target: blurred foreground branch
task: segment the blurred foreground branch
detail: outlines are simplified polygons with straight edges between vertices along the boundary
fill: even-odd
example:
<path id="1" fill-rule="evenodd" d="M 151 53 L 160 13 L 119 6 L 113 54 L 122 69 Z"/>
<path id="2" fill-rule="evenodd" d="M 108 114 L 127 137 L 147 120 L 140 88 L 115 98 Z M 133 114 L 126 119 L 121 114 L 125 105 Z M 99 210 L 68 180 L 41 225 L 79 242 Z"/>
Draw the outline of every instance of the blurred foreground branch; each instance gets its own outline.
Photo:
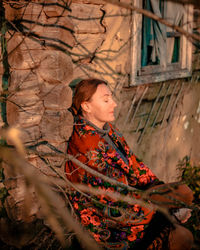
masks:
<path id="1" fill-rule="evenodd" d="M 12 173 L 19 174 L 24 177 L 27 192 L 32 186 L 35 189 L 45 220 L 56 234 L 63 246 L 66 246 L 65 233 L 74 231 L 81 244 L 86 249 L 101 249 L 96 243 L 77 221 L 72 215 L 65 202 L 60 196 L 60 192 L 62 192 L 67 200 L 68 187 L 76 190 L 82 194 L 89 197 L 92 201 L 99 202 L 96 198 L 100 195 L 104 195 L 118 201 L 122 201 L 128 204 L 138 204 L 152 209 L 159 210 L 163 213 L 173 222 L 173 217 L 168 213 L 168 208 L 173 207 L 182 207 L 193 208 L 193 205 L 185 201 L 183 197 L 179 196 L 177 191 L 179 186 L 182 185 L 181 182 L 152 187 L 152 188 L 146 191 L 137 189 L 116 181 L 90 168 L 86 165 L 77 160 L 74 156 L 68 155 L 58 150 L 48 143 L 47 144 L 55 153 L 44 153 L 29 149 L 26 152 L 19 138 L 19 131 L 14 128 L 9 128 L 11 129 L 1 131 L 1 134 L 15 145 L 16 149 L 11 146 L 0 146 L 0 159 L 7 164 Z M 68 160 L 73 161 L 75 164 L 84 169 L 91 174 L 98 177 L 107 182 L 113 185 L 120 186 L 129 190 L 128 195 L 122 195 L 118 192 L 110 192 L 93 188 L 88 188 L 88 186 L 78 185 L 69 181 L 66 177 L 64 173 L 57 170 L 56 167 L 47 164 L 47 167 L 51 167 L 57 175 L 57 181 L 48 176 L 44 176 L 40 171 L 28 162 L 25 158 L 27 152 L 32 152 L 40 157 L 57 156 L 62 157 L 64 162 Z M 135 198 L 134 194 L 138 194 L 140 198 Z"/>
<path id="2" fill-rule="evenodd" d="M 65 239 L 64 237 L 66 228 L 69 231 L 74 231 L 83 246 L 87 249 L 99 249 L 95 241 L 90 237 L 88 233 L 84 231 L 82 227 L 78 222 L 74 220 L 66 206 L 64 202 L 58 194 L 52 190 L 51 186 L 47 179 L 39 173 L 37 171 L 34 166 L 29 163 L 14 149 L 6 147 L 0 146 L 0 159 L 6 163 L 7 163 L 11 170 L 22 175 L 24 175 L 27 188 L 29 189 L 30 186 L 34 186 L 36 192 L 44 215 L 45 219 L 52 229 L 56 234 L 63 246 L 65 246 Z M 62 223 L 59 222 L 59 218 Z M 62 224 L 65 226 L 63 228 Z"/>

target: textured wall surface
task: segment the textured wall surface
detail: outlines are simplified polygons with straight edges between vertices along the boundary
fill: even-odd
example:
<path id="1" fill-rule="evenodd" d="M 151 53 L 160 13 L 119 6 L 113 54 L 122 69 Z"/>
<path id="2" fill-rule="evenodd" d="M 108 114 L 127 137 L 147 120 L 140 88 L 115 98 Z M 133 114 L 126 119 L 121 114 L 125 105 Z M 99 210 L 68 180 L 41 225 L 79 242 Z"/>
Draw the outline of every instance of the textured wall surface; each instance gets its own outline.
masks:
<path id="1" fill-rule="evenodd" d="M 144 96 L 142 101 L 138 107 L 139 98 L 145 89 L 144 87 L 134 88 L 131 91 L 126 89 L 122 93 L 122 102 L 118 118 L 116 124 L 121 130 L 125 136 L 134 153 L 146 163 L 158 176 L 158 177 L 167 182 L 172 181 L 176 181 L 180 173 L 177 170 L 178 161 L 182 160 L 186 155 L 191 157 L 195 163 L 199 163 L 199 147 L 200 139 L 199 135 L 200 127 L 199 113 L 200 93 L 200 86 L 199 82 L 195 83 L 179 81 L 171 81 L 162 88 L 162 84 L 157 84 L 150 87 Z M 132 108 L 127 121 L 127 110 L 130 110 L 131 104 L 131 99 L 132 101 L 135 95 L 137 97 L 135 103 Z M 159 92 L 161 96 L 157 99 Z M 134 117 L 133 121 L 130 120 Z"/>
<path id="2" fill-rule="evenodd" d="M 11 24 L 5 35 L 7 43 L 4 48 L 8 52 L 9 80 L 9 84 L 7 92 L 6 110 L 4 110 L 8 126 L 15 126 L 21 130 L 21 140 L 27 148 L 27 160 L 38 169 L 40 174 L 57 178 L 57 174 L 52 170 L 52 166 L 59 171 L 63 171 L 64 164 L 64 160 L 55 154 L 55 149 L 66 153 L 67 141 L 72 133 L 73 118 L 68 109 L 71 105 L 72 97 L 72 92 L 70 87 L 68 86 L 73 77 L 73 66 L 71 56 L 65 52 L 65 48 L 71 48 L 75 42 L 72 29 L 73 25 L 68 17 L 69 11 L 66 6 L 62 5 L 63 1 L 42 1 L 36 1 L 32 3 L 25 3 L 23 0 L 18 3 L 4 4 L 5 13 L 5 19 Z M 5 175 L 4 187 L 8 190 L 9 194 L 4 203 L 8 217 L 12 224 L 5 219 L 1 219 L 1 236 L 5 242 L 18 246 L 27 244 L 33 236 L 34 226 L 32 223 L 32 232 L 24 228 L 20 222 L 33 223 L 40 215 L 40 208 L 37 202 L 34 189 L 31 190 L 29 198 L 29 204 L 33 204 L 26 214 L 23 209 L 26 205 L 24 198 L 26 195 L 26 190 L 23 176 L 12 176 L 5 165 L 4 171 Z M 18 238 L 8 234 L 13 230 L 21 231 L 20 237 Z M 5 67 L 1 63 L 1 75 L 4 75 Z M 18 223 L 16 227 L 14 230 L 14 223 Z M 48 154 L 48 156 L 38 156 Z"/>

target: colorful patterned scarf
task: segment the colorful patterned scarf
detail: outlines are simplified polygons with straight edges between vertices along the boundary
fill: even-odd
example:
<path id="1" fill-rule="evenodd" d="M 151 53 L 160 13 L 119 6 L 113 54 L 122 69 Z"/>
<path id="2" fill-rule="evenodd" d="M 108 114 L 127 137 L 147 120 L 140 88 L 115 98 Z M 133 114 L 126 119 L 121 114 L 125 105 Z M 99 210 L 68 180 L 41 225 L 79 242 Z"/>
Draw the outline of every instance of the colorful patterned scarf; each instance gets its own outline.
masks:
<path id="1" fill-rule="evenodd" d="M 109 137 L 116 146 L 114 147 L 106 141 L 104 137 L 95 127 L 82 118 L 76 121 L 73 133 L 70 139 L 68 147 L 68 154 L 72 155 L 77 159 L 99 173 L 112 179 L 143 191 L 144 190 L 155 184 L 160 183 L 158 179 L 146 165 L 137 159 L 128 146 L 124 138 L 110 123 L 106 125 L 110 128 L 107 132 Z M 143 238 L 144 232 L 155 213 L 155 210 L 136 204 L 131 205 L 121 200 L 116 199 L 104 194 L 93 195 L 89 193 L 85 194 L 74 189 L 70 192 L 69 198 L 77 215 L 78 215 L 81 222 L 89 231 L 96 241 L 107 249 L 125 249 L 132 247 Z M 93 175 L 71 161 L 66 162 L 66 175 L 69 180 L 74 183 L 85 184 L 89 187 L 97 190 L 109 192 L 116 192 L 122 195 L 128 195 L 138 199 L 139 195 L 131 191 L 127 188 L 120 187 L 106 181 L 97 175 Z M 120 156 L 119 149 L 127 159 L 125 162 Z"/>

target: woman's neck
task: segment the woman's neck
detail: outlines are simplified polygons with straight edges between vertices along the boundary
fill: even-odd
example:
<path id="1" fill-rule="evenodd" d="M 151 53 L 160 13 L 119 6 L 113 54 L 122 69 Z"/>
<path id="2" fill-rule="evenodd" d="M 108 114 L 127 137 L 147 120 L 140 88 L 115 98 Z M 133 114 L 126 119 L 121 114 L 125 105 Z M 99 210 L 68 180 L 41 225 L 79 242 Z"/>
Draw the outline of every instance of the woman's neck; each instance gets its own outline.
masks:
<path id="1" fill-rule="evenodd" d="M 98 120 L 93 117 L 88 116 L 90 115 L 83 114 L 83 118 L 85 118 L 86 119 L 97 127 L 101 129 L 103 129 L 103 128 L 105 124 L 105 122 L 102 122 Z"/>

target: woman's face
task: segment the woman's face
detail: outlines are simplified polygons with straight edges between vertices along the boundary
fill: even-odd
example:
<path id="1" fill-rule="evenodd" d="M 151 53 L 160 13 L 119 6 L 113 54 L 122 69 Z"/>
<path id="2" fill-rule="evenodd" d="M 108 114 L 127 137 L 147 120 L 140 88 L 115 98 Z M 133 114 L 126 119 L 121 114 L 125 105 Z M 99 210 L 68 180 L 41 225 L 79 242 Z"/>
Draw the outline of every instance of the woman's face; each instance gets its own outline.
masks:
<path id="1" fill-rule="evenodd" d="M 114 120 L 115 119 L 114 114 L 114 110 L 117 105 L 113 99 L 112 94 L 108 87 L 104 84 L 99 84 L 96 91 L 93 95 L 90 101 L 86 102 L 83 102 L 81 105 L 83 112 L 83 116 L 98 127 L 103 129 L 103 127 L 106 122 L 110 122 Z"/>

